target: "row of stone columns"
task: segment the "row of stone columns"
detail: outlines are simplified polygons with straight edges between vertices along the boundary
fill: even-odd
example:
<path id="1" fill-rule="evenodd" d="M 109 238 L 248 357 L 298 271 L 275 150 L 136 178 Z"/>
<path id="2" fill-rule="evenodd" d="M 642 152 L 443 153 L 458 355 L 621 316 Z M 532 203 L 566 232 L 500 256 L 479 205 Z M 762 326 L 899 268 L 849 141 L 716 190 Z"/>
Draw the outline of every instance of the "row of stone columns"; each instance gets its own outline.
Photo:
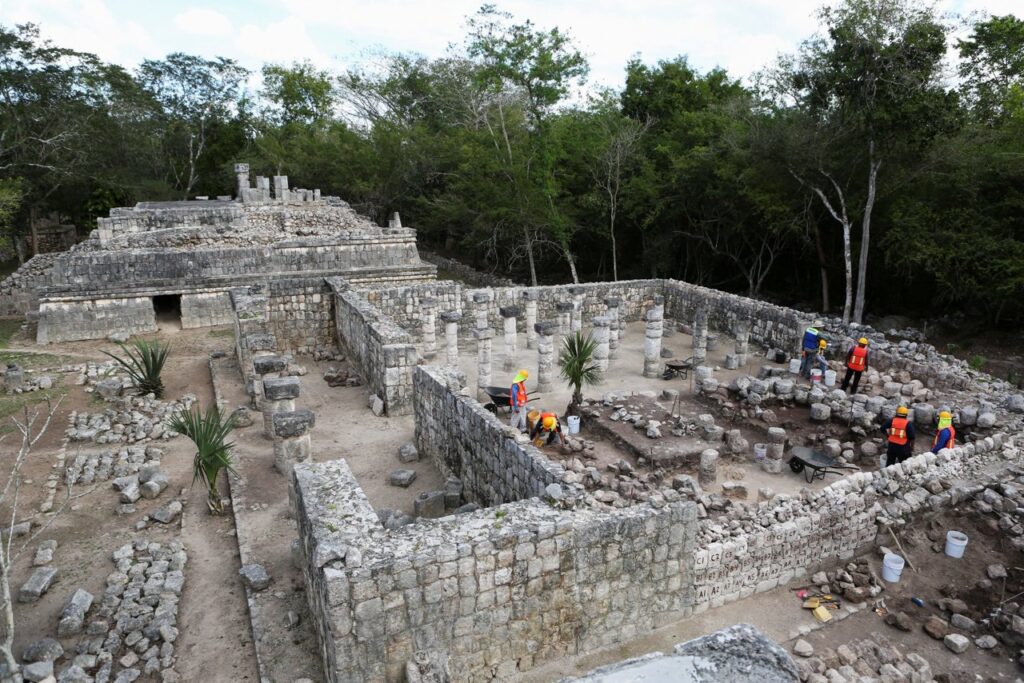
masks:
<path id="1" fill-rule="evenodd" d="M 268 353 L 253 357 L 253 364 L 260 390 L 257 399 L 257 406 L 262 414 L 264 437 L 273 440 L 274 466 L 282 475 L 289 476 L 294 464 L 310 460 L 311 452 L 309 432 L 315 422 L 313 413 L 308 410 L 296 410 L 295 401 L 300 393 L 300 381 L 298 377 L 280 375 L 288 367 L 285 359 L 277 355 Z"/>

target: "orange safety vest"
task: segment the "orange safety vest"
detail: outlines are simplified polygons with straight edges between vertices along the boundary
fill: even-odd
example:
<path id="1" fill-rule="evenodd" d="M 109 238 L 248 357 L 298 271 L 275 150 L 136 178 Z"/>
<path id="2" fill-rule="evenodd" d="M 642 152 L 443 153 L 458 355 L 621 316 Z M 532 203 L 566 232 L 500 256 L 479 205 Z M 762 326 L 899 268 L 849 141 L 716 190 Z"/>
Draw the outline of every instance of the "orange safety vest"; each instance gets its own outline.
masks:
<path id="1" fill-rule="evenodd" d="M 528 397 L 524 382 L 512 384 L 512 391 L 510 391 L 510 397 L 509 402 L 510 406 L 515 407 L 519 405 L 526 405 Z M 514 390 L 518 387 L 518 394 Z M 518 396 L 518 405 L 516 401 L 517 394 Z"/>
<path id="2" fill-rule="evenodd" d="M 949 430 L 950 434 L 950 438 L 948 443 L 944 448 L 951 448 L 955 447 L 955 436 L 956 434 L 955 429 L 951 424 L 948 428 L 944 428 Z M 938 444 L 939 440 L 942 431 L 941 429 L 936 432 L 933 442 L 932 448 L 934 449 Z"/>
<path id="3" fill-rule="evenodd" d="M 908 419 L 904 417 L 894 417 L 888 432 L 888 442 L 897 445 L 905 445 L 908 441 L 907 433 Z"/>
<path id="4" fill-rule="evenodd" d="M 862 371 L 866 368 L 867 348 L 859 345 L 852 349 L 851 355 L 846 366 L 850 369 L 856 371 Z"/>
<path id="5" fill-rule="evenodd" d="M 556 431 L 559 425 L 558 420 L 557 414 L 549 412 L 545 412 L 540 415 L 537 423 L 543 431 Z M 555 429 L 551 430 L 545 429 L 543 425 L 544 421 L 547 417 L 553 417 L 555 420 Z"/>

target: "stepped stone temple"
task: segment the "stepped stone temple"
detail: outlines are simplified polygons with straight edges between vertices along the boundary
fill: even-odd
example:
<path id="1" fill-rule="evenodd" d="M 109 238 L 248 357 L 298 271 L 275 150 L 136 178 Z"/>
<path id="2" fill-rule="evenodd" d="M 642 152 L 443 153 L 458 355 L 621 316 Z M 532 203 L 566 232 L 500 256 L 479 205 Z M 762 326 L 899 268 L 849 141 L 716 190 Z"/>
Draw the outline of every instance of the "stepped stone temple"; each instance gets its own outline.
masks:
<path id="1" fill-rule="evenodd" d="M 33 291 L 24 304 L 28 310 L 38 301 L 38 343 L 102 338 L 114 333 L 134 334 L 156 330 L 158 315 L 179 316 L 183 329 L 232 323 L 230 289 L 258 283 L 269 287 L 273 306 L 278 305 L 301 310 L 328 304 L 321 295 L 325 277 L 338 276 L 359 287 L 377 283 L 414 283 L 434 280 L 436 267 L 419 259 L 414 230 L 401 227 L 396 219 L 388 229 L 375 225 L 338 198 L 321 196 L 319 190 L 289 189 L 287 176 L 259 177 L 251 188 L 247 164 L 236 164 L 237 198 L 140 203 L 133 207 L 113 209 L 85 241 L 52 260 L 52 265 L 22 287 Z"/>

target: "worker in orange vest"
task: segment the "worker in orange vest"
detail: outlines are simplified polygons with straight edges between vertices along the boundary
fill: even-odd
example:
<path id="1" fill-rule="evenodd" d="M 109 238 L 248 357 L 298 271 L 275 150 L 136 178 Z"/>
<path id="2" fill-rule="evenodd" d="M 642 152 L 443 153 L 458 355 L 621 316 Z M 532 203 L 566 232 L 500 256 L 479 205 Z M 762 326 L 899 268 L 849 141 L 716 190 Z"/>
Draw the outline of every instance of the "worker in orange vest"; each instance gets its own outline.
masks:
<path id="1" fill-rule="evenodd" d="M 527 407 L 528 397 L 525 382 L 529 375 L 528 371 L 524 369 L 520 369 L 514 378 L 510 391 L 509 403 L 511 415 L 510 422 L 512 427 L 524 433 L 527 428 Z"/>
<path id="2" fill-rule="evenodd" d="M 899 406 L 896 410 L 896 415 L 883 426 L 882 430 L 888 439 L 886 466 L 902 462 L 911 456 L 916 436 L 914 426 L 908 419 L 909 410 L 904 406 Z"/>
<path id="3" fill-rule="evenodd" d="M 539 417 L 530 434 L 531 441 L 535 439 L 539 436 L 547 436 L 546 445 L 551 445 L 557 436 L 561 444 L 565 446 L 565 440 L 561 428 L 559 419 L 555 413 L 547 412 L 542 412 Z"/>
<path id="4" fill-rule="evenodd" d="M 855 345 L 851 347 L 848 353 L 846 362 L 847 368 L 841 387 L 842 391 L 846 391 L 851 379 L 853 380 L 852 387 L 852 393 L 856 394 L 862 374 L 867 367 L 868 361 L 868 350 L 867 348 L 869 341 L 866 337 L 861 337 Z"/>
<path id="5" fill-rule="evenodd" d="M 938 428 L 935 435 L 931 452 L 936 454 L 942 449 L 955 447 L 955 439 L 956 431 L 952 424 L 952 416 L 950 412 L 946 411 L 940 411 L 938 418 Z"/>

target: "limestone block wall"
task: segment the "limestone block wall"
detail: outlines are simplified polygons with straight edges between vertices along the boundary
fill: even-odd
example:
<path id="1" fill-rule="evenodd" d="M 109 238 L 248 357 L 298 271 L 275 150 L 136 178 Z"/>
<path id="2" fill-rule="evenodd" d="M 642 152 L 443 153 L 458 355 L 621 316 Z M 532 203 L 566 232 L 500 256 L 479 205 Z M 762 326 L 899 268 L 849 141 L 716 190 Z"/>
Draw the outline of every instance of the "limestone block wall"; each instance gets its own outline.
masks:
<path id="1" fill-rule="evenodd" d="M 543 497 L 548 484 L 559 484 L 567 497 L 582 495 L 581 486 L 563 484 L 564 468 L 550 461 L 531 444 L 518 442 L 516 433 L 474 399 L 459 392 L 461 376 L 438 366 L 417 366 L 413 374 L 413 411 L 416 419 L 415 442 L 421 457 L 429 457 L 443 475 L 461 478 L 465 499 L 487 507 L 532 497 Z"/>
<path id="2" fill-rule="evenodd" d="M 370 390 L 384 401 L 386 411 L 390 415 L 408 414 L 412 409 L 412 371 L 420 359 L 411 338 L 404 330 L 374 308 L 342 278 L 328 278 L 326 282 L 333 292 L 335 329 L 338 346 L 344 351 L 355 368 L 362 376 Z"/>
<path id="3" fill-rule="evenodd" d="M 90 300 L 75 300 L 40 303 L 39 320 L 37 331 L 37 343 L 42 344 L 57 342 L 102 338 L 114 332 L 125 332 L 131 335 L 157 330 L 152 300 L 148 297 L 119 297 Z"/>
<path id="4" fill-rule="evenodd" d="M 344 461 L 298 464 L 293 471 L 293 506 L 302 544 L 307 593 L 329 681 L 404 681 L 404 665 L 416 651 L 435 651 L 448 657 L 453 681 L 502 680 L 545 661 L 627 639 L 650 628 L 670 612 L 686 613 L 689 608 L 695 504 L 679 502 L 657 510 L 645 505 L 612 513 L 560 510 L 534 499 L 392 530 L 384 530 Z"/>
<path id="5" fill-rule="evenodd" d="M 234 318 L 229 291 L 215 291 L 186 294 L 181 295 L 181 319 L 182 329 L 194 328 L 228 324 L 233 323 Z"/>
<path id="6" fill-rule="evenodd" d="M 229 292 L 233 313 L 233 320 L 235 328 L 235 350 L 243 380 L 250 396 L 256 396 L 260 385 L 256 381 L 249 339 L 256 337 L 269 337 L 268 313 L 269 303 L 265 285 L 251 285 L 233 289 Z"/>
<path id="7" fill-rule="evenodd" d="M 132 207 L 112 208 L 108 217 L 98 217 L 96 235 L 102 245 L 115 238 L 137 233 L 174 228 L 183 225 L 225 225 L 233 221 L 241 219 L 243 215 L 240 207 L 218 202 L 207 205 L 192 203 L 187 207 L 151 209 Z"/>
<path id="8" fill-rule="evenodd" d="M 518 284 L 510 279 L 497 275 L 476 270 L 461 262 L 453 259 L 447 258 L 420 248 L 420 255 L 422 259 L 437 266 L 446 278 L 458 281 L 465 285 L 472 287 L 514 287 Z"/>
<path id="9" fill-rule="evenodd" d="M 310 353 L 315 350 L 334 345 L 334 308 L 333 295 L 323 278 L 273 280 L 268 283 L 269 293 L 268 326 L 277 339 L 279 347 L 297 353 Z"/>

